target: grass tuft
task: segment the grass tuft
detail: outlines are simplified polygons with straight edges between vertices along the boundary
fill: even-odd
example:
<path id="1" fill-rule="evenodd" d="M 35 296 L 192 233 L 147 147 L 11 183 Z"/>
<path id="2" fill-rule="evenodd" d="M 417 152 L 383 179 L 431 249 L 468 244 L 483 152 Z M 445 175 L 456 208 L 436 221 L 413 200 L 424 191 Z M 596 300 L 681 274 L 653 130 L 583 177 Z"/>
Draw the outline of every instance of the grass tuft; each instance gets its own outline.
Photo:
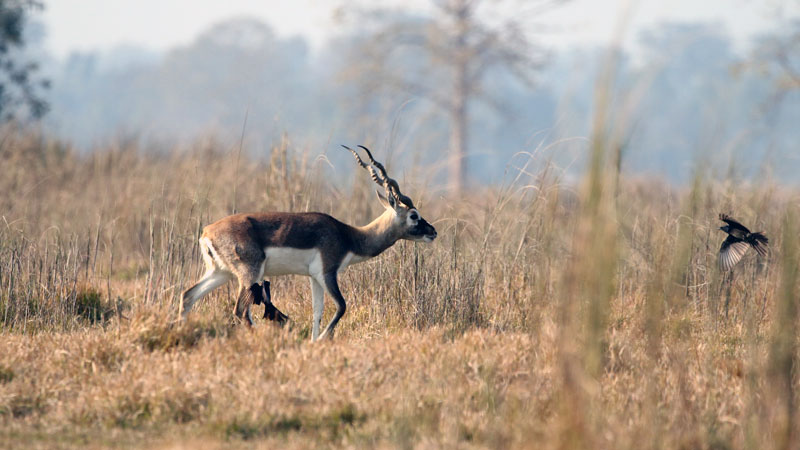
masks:
<path id="1" fill-rule="evenodd" d="M 204 339 L 224 338 L 230 335 L 236 327 L 231 323 L 223 325 L 215 323 L 184 323 L 152 324 L 144 327 L 137 335 L 135 342 L 147 351 L 159 351 L 186 350 L 195 347 Z"/>
<path id="2" fill-rule="evenodd" d="M 7 367 L 0 365 L 0 384 L 3 384 L 11 382 L 14 379 L 15 375 L 14 371 L 9 367 Z"/>

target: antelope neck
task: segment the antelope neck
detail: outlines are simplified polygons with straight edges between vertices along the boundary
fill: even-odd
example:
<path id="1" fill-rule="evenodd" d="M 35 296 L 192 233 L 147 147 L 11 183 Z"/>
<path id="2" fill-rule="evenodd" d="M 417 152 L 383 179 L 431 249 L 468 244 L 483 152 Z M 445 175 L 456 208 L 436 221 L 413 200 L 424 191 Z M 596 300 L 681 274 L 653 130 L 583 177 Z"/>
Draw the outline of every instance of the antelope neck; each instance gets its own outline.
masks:
<path id="1" fill-rule="evenodd" d="M 354 239 L 355 253 L 360 255 L 372 257 L 377 256 L 391 246 L 402 237 L 402 232 L 398 228 L 394 226 L 394 212 L 387 209 L 378 217 L 368 224 L 360 227 L 354 227 L 356 239 Z"/>

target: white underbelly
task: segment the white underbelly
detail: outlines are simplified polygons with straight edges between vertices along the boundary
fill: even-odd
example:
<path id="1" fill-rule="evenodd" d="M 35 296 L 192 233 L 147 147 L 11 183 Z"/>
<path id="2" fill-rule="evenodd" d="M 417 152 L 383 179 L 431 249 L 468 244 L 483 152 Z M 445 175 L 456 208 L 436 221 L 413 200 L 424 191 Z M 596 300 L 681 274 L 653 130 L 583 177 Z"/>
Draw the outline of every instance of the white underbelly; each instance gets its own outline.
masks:
<path id="1" fill-rule="evenodd" d="M 319 250 L 315 249 L 298 249 L 287 247 L 269 247 L 264 249 L 266 255 L 266 259 L 264 269 L 264 276 L 290 275 L 291 274 L 311 276 L 322 272 L 321 256 Z"/>

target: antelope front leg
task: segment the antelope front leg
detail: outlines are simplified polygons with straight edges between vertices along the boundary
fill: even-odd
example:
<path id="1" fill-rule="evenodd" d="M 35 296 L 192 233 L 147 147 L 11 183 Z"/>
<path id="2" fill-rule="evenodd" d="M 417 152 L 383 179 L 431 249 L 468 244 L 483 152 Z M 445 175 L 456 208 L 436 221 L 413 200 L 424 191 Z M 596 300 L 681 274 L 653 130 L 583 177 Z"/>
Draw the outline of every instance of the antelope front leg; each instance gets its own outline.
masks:
<path id="1" fill-rule="evenodd" d="M 346 302 L 339 289 L 337 278 L 337 271 L 332 271 L 324 274 L 324 286 L 328 294 L 333 298 L 336 303 L 337 307 L 336 313 L 323 332 L 319 337 L 319 339 L 328 338 L 333 338 L 334 331 L 337 324 L 346 311 Z"/>
<path id="2" fill-rule="evenodd" d="M 321 320 L 323 315 L 324 307 L 324 293 L 323 286 L 318 281 L 311 277 L 312 305 L 313 312 L 312 331 L 312 342 L 316 340 L 319 337 Z"/>

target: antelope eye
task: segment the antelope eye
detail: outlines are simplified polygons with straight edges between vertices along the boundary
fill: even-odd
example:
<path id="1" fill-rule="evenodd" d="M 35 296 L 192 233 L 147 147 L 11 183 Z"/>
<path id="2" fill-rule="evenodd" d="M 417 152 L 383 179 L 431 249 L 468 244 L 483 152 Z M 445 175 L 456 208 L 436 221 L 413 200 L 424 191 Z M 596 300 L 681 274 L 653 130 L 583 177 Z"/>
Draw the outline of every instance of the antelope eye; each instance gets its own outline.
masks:
<path id="1" fill-rule="evenodd" d="M 412 213 L 410 216 L 410 219 L 413 220 L 418 220 L 419 218 L 419 217 L 416 213 Z"/>

